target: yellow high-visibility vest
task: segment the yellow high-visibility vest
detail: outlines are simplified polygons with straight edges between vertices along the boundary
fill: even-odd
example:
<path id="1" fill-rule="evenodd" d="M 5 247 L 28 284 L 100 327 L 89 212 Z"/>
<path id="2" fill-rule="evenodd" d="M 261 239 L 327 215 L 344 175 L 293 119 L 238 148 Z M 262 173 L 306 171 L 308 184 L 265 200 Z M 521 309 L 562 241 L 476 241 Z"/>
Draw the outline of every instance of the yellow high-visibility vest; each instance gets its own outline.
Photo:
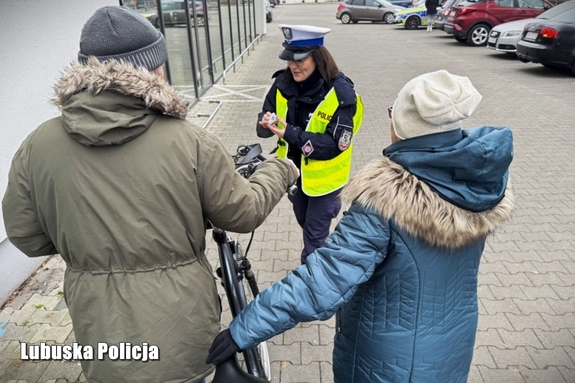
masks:
<path id="1" fill-rule="evenodd" d="M 302 189 L 305 194 L 313 197 L 326 195 L 342 187 L 348 182 L 351 170 L 351 164 L 353 143 L 350 143 L 350 147 L 331 160 L 315 160 L 305 157 L 302 153 L 301 167 Z M 327 126 L 340 104 L 334 88 L 332 88 L 315 110 L 306 127 L 306 132 L 319 133 L 325 133 Z M 355 113 L 353 117 L 353 137 L 359 131 L 362 121 L 364 108 L 360 96 L 356 94 L 357 101 Z M 278 89 L 276 93 L 276 115 L 286 121 L 288 102 Z M 285 140 L 280 138 L 275 156 L 286 159 L 288 151 L 288 144 Z M 286 128 L 278 122 L 277 126 L 281 129 Z"/>

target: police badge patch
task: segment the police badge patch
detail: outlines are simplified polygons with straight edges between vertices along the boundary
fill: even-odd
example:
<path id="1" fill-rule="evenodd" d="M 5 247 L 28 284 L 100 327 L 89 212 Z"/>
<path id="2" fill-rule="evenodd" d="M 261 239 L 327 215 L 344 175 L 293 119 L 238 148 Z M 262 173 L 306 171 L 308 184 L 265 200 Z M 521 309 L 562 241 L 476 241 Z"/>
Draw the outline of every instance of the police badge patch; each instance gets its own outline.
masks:
<path id="1" fill-rule="evenodd" d="M 349 130 L 344 130 L 340 137 L 338 144 L 338 146 L 341 151 L 345 151 L 349 147 L 351 143 L 352 134 Z"/>
<path id="2" fill-rule="evenodd" d="M 309 139 L 301 149 L 305 157 L 309 157 L 314 150 L 313 146 L 310 140 Z"/>
<path id="3" fill-rule="evenodd" d="M 287 27 L 281 28 L 284 35 L 284 38 L 289 41 L 293 39 L 291 28 Z"/>

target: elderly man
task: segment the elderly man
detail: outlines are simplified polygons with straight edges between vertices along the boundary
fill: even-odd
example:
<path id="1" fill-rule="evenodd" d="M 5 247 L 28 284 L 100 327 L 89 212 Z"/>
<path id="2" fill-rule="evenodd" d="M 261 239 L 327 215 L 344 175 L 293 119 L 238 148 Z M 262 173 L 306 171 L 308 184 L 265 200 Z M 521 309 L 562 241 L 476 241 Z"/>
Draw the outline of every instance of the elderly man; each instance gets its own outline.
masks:
<path id="1" fill-rule="evenodd" d="M 29 257 L 60 253 L 67 265 L 64 290 L 77 342 L 97 350 L 102 347 L 154 346 L 150 362 L 132 353 L 131 360 L 109 356 L 80 361 L 89 382 L 199 382 L 212 371 L 204 361 L 211 343 L 220 328 L 220 306 L 212 269 L 204 254 L 207 219 L 220 228 L 238 232 L 248 232 L 260 225 L 299 175 L 296 167 L 287 160 L 273 159 L 266 162 L 249 181 L 236 174 L 231 158 L 217 137 L 185 120 L 189 106 L 164 79 L 162 66 L 168 57 L 165 39 L 146 19 L 134 12 L 120 7 L 105 7 L 96 11 L 82 29 L 78 62 L 68 67 L 55 87 L 55 104 L 61 109 L 62 115 L 46 122 L 30 134 L 15 154 L 3 203 L 4 219 L 9 240 Z"/>

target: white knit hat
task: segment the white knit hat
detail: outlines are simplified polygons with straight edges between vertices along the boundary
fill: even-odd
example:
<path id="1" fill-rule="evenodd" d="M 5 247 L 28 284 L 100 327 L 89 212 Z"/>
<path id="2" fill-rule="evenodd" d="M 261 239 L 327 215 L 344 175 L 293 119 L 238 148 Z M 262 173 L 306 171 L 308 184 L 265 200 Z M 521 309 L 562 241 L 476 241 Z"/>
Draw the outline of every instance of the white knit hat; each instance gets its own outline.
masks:
<path id="1" fill-rule="evenodd" d="M 392 112 L 392 122 L 397 136 L 401 139 L 407 139 L 424 135 L 454 130 L 460 127 L 460 122 L 471 115 L 480 102 L 482 97 L 467 77 L 454 75 L 444 70 L 423 74 L 409 81 L 400 91 L 394 104 Z"/>

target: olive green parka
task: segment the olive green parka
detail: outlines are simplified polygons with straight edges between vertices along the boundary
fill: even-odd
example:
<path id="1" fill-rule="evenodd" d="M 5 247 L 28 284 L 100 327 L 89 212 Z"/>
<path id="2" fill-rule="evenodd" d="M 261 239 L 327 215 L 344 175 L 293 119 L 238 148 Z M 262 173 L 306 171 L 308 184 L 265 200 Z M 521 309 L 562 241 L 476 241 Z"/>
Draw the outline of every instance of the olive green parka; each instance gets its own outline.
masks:
<path id="1" fill-rule="evenodd" d="M 220 328 L 220 305 L 212 268 L 205 256 L 207 219 L 216 227 L 236 232 L 250 232 L 261 224 L 297 177 L 297 169 L 286 160 L 269 159 L 248 181 L 235 172 L 230 154 L 215 136 L 185 120 L 189 106 L 168 83 L 151 72 L 115 62 L 103 64 L 92 58 L 87 65 L 72 64 L 56 84 L 55 104 L 61 109 L 61 116 L 45 122 L 28 136 L 16 153 L 12 163 L 7 190 L 2 203 L 6 231 L 11 242 L 29 257 L 60 254 L 67 264 L 64 291 L 77 342 L 82 345 L 92 345 L 96 351 L 99 343 L 140 345 L 144 343 L 158 346 L 160 360 L 147 362 L 98 360 L 81 362 L 87 381 L 100 383 L 144 382 L 198 382 L 212 371 L 204 362 L 209 347 Z"/>

